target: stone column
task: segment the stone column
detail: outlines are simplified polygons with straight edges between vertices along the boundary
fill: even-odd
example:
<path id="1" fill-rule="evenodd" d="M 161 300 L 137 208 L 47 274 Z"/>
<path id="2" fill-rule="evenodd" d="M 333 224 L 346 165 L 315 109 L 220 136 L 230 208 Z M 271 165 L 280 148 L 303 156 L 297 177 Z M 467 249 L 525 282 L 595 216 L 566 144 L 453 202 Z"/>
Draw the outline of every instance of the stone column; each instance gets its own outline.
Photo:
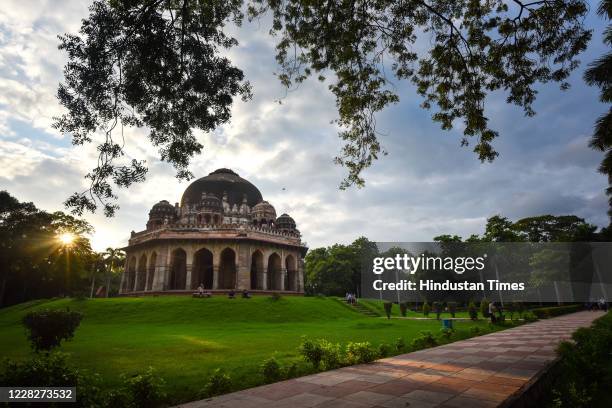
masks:
<path id="1" fill-rule="evenodd" d="M 215 264 L 213 261 L 213 289 L 219 289 L 219 272 L 220 268 L 218 264 Z"/>
<path id="2" fill-rule="evenodd" d="M 140 254 L 134 259 L 136 259 L 135 276 L 134 282 L 134 286 L 132 289 L 132 291 L 136 291 L 139 283 L 139 279 L 140 261 Z"/>
<path id="3" fill-rule="evenodd" d="M 187 248 L 185 249 L 186 255 L 186 275 L 185 290 L 190 290 L 191 288 L 191 280 L 193 264 L 194 252 L 191 248 Z"/>
<path id="4" fill-rule="evenodd" d="M 280 290 L 283 291 L 285 290 L 285 284 L 287 276 L 287 269 L 283 267 L 281 267 L 280 272 Z"/>
<path id="5" fill-rule="evenodd" d="M 235 288 L 238 290 L 250 289 L 250 267 L 249 250 L 249 246 L 245 244 L 240 244 L 237 246 L 236 261 L 236 283 Z"/>
<path id="6" fill-rule="evenodd" d="M 268 289 L 267 285 L 268 281 L 267 275 L 268 277 L 268 258 L 264 253 L 263 262 L 263 266 L 262 279 L 263 281 L 261 286 L 263 290 L 267 290 Z"/>
<path id="7" fill-rule="evenodd" d="M 150 276 L 149 271 L 151 267 L 150 262 L 151 264 L 151 257 L 152 251 L 147 257 L 147 261 L 145 269 L 145 282 L 144 289 L 143 289 L 146 293 L 149 283 L 149 278 L 150 280 L 149 274 Z"/>

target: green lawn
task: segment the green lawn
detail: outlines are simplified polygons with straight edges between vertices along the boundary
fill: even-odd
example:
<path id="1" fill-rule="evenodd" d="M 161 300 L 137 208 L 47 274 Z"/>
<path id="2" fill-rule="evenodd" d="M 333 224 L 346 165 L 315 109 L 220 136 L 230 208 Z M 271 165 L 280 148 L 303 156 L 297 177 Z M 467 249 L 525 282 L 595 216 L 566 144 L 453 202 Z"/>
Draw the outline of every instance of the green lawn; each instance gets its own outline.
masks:
<path id="1" fill-rule="evenodd" d="M 365 317 L 335 299 L 327 298 L 284 297 L 276 301 L 268 297 L 232 300 L 221 297 L 206 299 L 163 296 L 165 297 L 120 298 L 85 300 L 64 299 L 48 301 L 35 301 L 0 310 L 0 358 L 7 357 L 20 359 L 30 355 L 29 346 L 20 320 L 24 314 L 32 310 L 48 308 L 68 308 L 84 312 L 84 318 L 73 340 L 64 344 L 62 350 L 70 354 L 72 362 L 80 367 L 89 369 L 100 374 L 107 388 L 120 383 L 119 374 L 136 372 L 152 365 L 166 381 L 168 394 L 173 403 L 195 399 L 211 371 L 222 366 L 232 377 L 234 388 L 239 389 L 261 384 L 260 365 L 264 359 L 274 356 L 285 365 L 295 361 L 299 363 L 302 371 L 309 369 L 299 356 L 297 349 L 302 336 L 327 339 L 333 342 L 368 341 L 377 346 L 383 342 L 393 344 L 398 337 L 403 337 L 407 343 L 421 330 L 439 331 L 441 323 L 435 320 L 421 321 Z M 485 322 L 461 322 L 455 322 L 457 330 L 467 333 L 468 327 L 489 325 Z"/>

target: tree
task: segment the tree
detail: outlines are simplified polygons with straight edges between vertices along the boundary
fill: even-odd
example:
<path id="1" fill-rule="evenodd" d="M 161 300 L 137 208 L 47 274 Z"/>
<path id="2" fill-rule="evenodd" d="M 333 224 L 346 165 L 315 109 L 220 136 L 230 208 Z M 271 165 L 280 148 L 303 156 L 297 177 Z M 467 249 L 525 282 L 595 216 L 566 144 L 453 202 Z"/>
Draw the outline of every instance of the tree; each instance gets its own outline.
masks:
<path id="1" fill-rule="evenodd" d="M 500 90 L 507 91 L 507 101 L 523 108 L 527 116 L 532 116 L 537 83 L 560 82 L 562 90 L 567 88 L 566 78 L 578 65 L 577 55 L 585 49 L 592 33 L 583 24 L 588 8 L 586 0 L 494 1 L 391 0 L 363 1 L 250 0 L 248 10 L 249 19 L 258 18 L 269 12 L 272 17 L 271 33 L 277 40 L 278 77 L 283 85 L 291 88 L 316 72 L 322 82 L 331 73 L 330 89 L 336 98 L 341 139 L 346 143 L 335 161 L 349 170 L 340 188 L 365 185 L 362 174 L 383 152 L 376 127 L 376 113 L 400 100 L 392 79 L 413 81 L 426 109 L 438 106 L 432 118 L 448 131 L 458 120 L 463 122 L 462 146 L 475 139 L 474 150 L 480 160 L 492 161 L 498 155 L 491 143 L 498 133 L 489 127 L 484 105 L 488 93 Z M 191 129 L 210 131 L 229 120 L 231 102 L 236 95 L 248 100 L 251 94 L 242 72 L 220 53 L 238 43 L 224 31 L 227 23 L 242 24 L 241 0 L 95 0 L 78 34 L 62 35 L 60 48 L 67 52 L 68 60 L 57 96 L 67 111 L 54 124 L 60 131 L 71 134 L 74 145 L 91 143 L 95 134 L 102 134 L 98 165 L 86 176 L 91 182 L 89 189 L 72 195 L 65 203 L 77 214 L 102 206 L 108 217 L 116 210 L 114 187 L 126 187 L 145 178 L 147 168 L 143 160 L 124 160 L 123 146 L 116 134 L 125 126 L 148 126 L 150 143 L 160 148 L 161 159 L 176 166 L 178 178 L 191 178 L 187 168 L 191 157 L 202 150 Z"/>
<path id="2" fill-rule="evenodd" d="M 89 259 L 92 252 L 89 241 L 83 234 L 91 233 L 94 229 L 86 222 L 60 212 L 49 213 L 38 209 L 33 203 L 22 203 L 5 191 L 0 191 L 0 305 L 12 304 L 34 298 L 63 295 L 77 292 L 87 286 Z M 69 243 L 62 243 L 57 237 L 66 232 L 73 234 L 74 239 Z"/>
<path id="3" fill-rule="evenodd" d="M 103 254 L 104 259 L 106 266 L 105 270 L 106 278 L 106 292 L 105 296 L 108 298 L 111 290 L 111 281 L 113 277 L 119 275 L 117 269 L 122 267 L 125 262 L 125 253 L 122 249 L 118 248 L 114 248 L 108 247 Z"/>
<path id="4" fill-rule="evenodd" d="M 608 214 L 610 218 L 610 228 L 612 228 L 612 106 L 602 115 L 597 119 L 592 137 L 589 145 L 594 149 L 604 152 L 605 156 L 599 168 L 600 172 L 608 176 L 609 186 L 606 191 L 609 198 L 609 207 Z M 600 97 L 600 101 L 608 104 L 612 103 L 612 52 L 609 52 L 600 58 L 589 64 L 589 68 L 584 72 L 584 78 L 587 84 L 591 86 L 598 86 L 601 90 Z M 602 0 L 598 8 L 598 14 L 602 17 L 612 20 L 612 0 Z M 605 31 L 603 40 L 604 44 L 612 47 L 612 24 L 609 24 Z"/>

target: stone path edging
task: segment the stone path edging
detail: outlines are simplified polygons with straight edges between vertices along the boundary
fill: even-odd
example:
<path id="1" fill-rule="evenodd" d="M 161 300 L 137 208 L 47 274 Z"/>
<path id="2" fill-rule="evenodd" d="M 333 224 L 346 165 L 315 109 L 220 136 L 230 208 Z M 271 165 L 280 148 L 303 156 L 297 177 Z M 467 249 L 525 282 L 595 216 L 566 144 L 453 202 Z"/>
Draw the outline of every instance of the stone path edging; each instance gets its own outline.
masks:
<path id="1" fill-rule="evenodd" d="M 556 358 L 555 347 L 560 341 L 568 339 L 577 328 L 587 326 L 605 313 L 584 311 L 540 321 L 493 333 L 424 350 L 378 360 L 373 363 L 346 367 L 245 390 L 213 398 L 182 404 L 181 408 L 227 407 L 253 408 L 257 407 L 298 408 L 314 407 L 321 408 L 333 407 L 344 408 L 485 408 L 503 406 L 508 399 L 515 399 L 529 387 L 534 379 L 543 373 Z"/>

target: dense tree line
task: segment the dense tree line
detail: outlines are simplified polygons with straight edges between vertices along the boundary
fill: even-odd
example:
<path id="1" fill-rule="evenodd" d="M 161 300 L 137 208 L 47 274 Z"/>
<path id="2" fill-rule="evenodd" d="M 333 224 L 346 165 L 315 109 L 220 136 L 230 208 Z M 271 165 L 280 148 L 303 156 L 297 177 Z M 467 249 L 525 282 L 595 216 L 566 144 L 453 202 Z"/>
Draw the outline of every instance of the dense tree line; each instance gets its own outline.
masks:
<path id="1" fill-rule="evenodd" d="M 83 235 L 93 232 L 93 227 L 87 222 L 61 212 L 48 212 L 40 209 L 30 202 L 22 202 L 5 191 L 0 191 L 0 307 L 33 299 L 60 296 L 69 296 L 90 295 L 95 285 L 95 276 L 111 271 L 121 264 L 120 256 L 115 255 L 112 259 L 92 250 L 89 239 Z M 115 264 L 109 271 L 106 264 L 111 261 Z M 69 233 L 70 241 L 61 239 Z"/>
<path id="2" fill-rule="evenodd" d="M 464 247 L 459 248 L 451 244 L 458 243 L 529 242 L 577 242 L 610 241 L 611 237 L 607 228 L 597 233 L 597 227 L 574 215 L 561 216 L 545 215 L 525 218 L 514 221 L 499 215 L 488 218 L 483 235 L 474 234 L 465 239 L 456 235 L 445 234 L 435 237 L 434 241 L 441 243 L 443 252 L 450 256 L 456 250 L 466 251 Z M 360 237 L 349 245 L 336 244 L 331 246 L 310 250 L 305 259 L 305 287 L 307 293 L 342 296 L 347 292 L 361 294 L 361 274 L 363 265 L 375 256 L 392 257 L 396 254 L 407 253 L 403 248 L 391 248 L 380 254 L 376 244 L 364 237 Z M 454 281 L 458 276 L 451 271 L 432 270 L 427 272 L 427 278 L 438 281 L 447 280 Z M 544 257 L 548 254 L 544 253 L 539 257 L 535 257 L 532 261 L 550 265 L 550 260 Z M 553 271 L 545 271 L 532 279 L 546 280 Z M 460 277 L 468 280 L 474 277 L 467 273 Z M 405 278 L 426 277 L 418 274 Z M 515 262 L 524 262 L 517 258 Z"/>

